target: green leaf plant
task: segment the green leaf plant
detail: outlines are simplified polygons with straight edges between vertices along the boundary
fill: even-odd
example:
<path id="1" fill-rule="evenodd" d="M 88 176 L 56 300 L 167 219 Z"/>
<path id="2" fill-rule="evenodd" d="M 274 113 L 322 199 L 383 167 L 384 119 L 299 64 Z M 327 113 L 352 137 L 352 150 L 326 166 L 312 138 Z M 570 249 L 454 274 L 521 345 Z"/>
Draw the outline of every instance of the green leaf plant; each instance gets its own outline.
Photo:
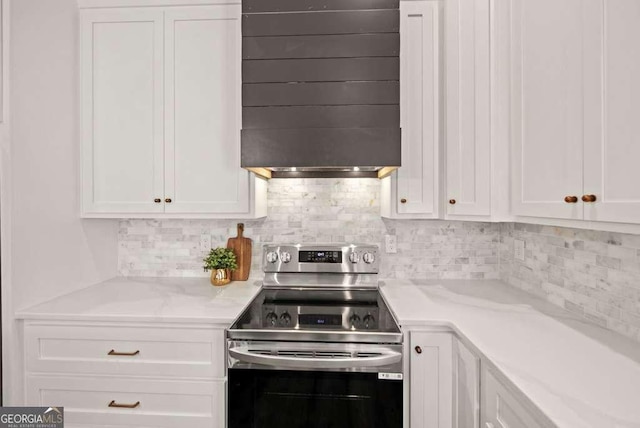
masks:
<path id="1" fill-rule="evenodd" d="M 232 249 L 218 247 L 210 250 L 208 256 L 203 259 L 205 271 L 220 269 L 228 269 L 232 271 L 237 270 L 237 263 L 236 256 Z"/>

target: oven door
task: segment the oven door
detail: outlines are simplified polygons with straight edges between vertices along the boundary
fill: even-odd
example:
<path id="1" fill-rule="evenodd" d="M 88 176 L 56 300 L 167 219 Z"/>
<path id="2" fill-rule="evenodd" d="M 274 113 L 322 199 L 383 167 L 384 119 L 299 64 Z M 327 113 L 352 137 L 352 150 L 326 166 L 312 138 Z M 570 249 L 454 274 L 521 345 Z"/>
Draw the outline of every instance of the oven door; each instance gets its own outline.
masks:
<path id="1" fill-rule="evenodd" d="M 228 396 L 228 428 L 235 428 L 332 428 L 401 428 L 403 420 L 402 346 L 398 345 L 383 346 L 359 344 L 242 342 L 230 341 L 229 347 Z"/>

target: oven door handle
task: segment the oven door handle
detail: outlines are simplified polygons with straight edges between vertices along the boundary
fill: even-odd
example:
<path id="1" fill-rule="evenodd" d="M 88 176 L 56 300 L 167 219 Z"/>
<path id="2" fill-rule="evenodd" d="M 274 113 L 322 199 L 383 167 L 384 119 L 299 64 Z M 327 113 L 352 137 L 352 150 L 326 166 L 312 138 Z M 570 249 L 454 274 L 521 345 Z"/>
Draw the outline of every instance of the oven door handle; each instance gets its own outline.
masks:
<path id="1" fill-rule="evenodd" d="M 307 358 L 273 355 L 267 355 L 260 353 L 253 353 L 246 347 L 229 348 L 229 355 L 239 361 L 248 363 L 280 367 L 278 368 L 319 369 L 342 369 L 385 366 L 397 363 L 401 361 L 402 357 L 401 353 L 393 351 L 386 351 L 375 356 L 343 358 L 345 357 L 330 358 L 316 357 Z"/>

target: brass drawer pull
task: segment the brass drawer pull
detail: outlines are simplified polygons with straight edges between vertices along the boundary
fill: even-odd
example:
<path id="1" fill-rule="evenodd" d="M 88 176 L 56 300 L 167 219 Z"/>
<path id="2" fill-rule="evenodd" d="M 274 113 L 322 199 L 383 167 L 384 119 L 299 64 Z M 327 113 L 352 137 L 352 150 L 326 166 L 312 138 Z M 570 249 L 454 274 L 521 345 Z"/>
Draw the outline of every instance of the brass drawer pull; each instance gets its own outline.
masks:
<path id="1" fill-rule="evenodd" d="M 591 194 L 587 194 L 582 196 L 582 201 L 584 202 L 591 203 L 596 201 L 597 199 L 596 195 Z"/>
<path id="2" fill-rule="evenodd" d="M 135 356 L 139 354 L 140 352 L 141 351 L 137 350 L 134 352 L 117 352 L 113 349 L 108 352 L 109 357 L 110 356 Z"/>
<path id="3" fill-rule="evenodd" d="M 403 204 L 405 204 L 407 201 L 407 199 L 403 198 L 399 200 L 401 201 L 400 202 Z"/>
<path id="4" fill-rule="evenodd" d="M 125 408 L 132 409 L 137 407 L 140 405 L 140 401 L 135 402 L 137 403 L 131 404 L 120 404 L 115 402 L 115 400 L 112 400 L 108 405 L 108 407 L 117 408 Z"/>
<path id="5" fill-rule="evenodd" d="M 576 196 L 566 196 L 564 199 L 565 202 L 568 203 L 577 203 L 578 201 L 578 197 Z"/>
<path id="6" fill-rule="evenodd" d="M 449 202 L 449 204 L 453 205 L 456 204 L 456 200 L 454 199 L 450 199 Z"/>
<path id="7" fill-rule="evenodd" d="M 157 203 L 161 203 L 161 199 L 159 198 L 157 198 L 153 200 L 155 201 L 153 202 Z"/>
<path id="8" fill-rule="evenodd" d="M 422 348 L 420 346 L 416 346 L 415 349 L 416 353 L 421 354 L 422 352 Z"/>
<path id="9" fill-rule="evenodd" d="M 165 201 L 167 203 L 171 203 L 172 201 L 172 199 L 168 198 L 166 198 Z"/>

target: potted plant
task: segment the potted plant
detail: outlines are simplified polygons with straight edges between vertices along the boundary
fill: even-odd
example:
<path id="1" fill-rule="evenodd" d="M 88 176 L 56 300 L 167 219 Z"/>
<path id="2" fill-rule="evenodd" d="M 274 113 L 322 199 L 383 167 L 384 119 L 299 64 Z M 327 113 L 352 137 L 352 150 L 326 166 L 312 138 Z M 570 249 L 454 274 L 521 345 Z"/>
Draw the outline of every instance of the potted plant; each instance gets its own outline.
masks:
<path id="1" fill-rule="evenodd" d="M 229 272 L 237 269 L 237 265 L 236 256 L 232 249 L 218 247 L 210 251 L 207 257 L 203 259 L 205 272 L 211 270 L 211 283 L 216 286 L 225 285 L 231 281 Z"/>

